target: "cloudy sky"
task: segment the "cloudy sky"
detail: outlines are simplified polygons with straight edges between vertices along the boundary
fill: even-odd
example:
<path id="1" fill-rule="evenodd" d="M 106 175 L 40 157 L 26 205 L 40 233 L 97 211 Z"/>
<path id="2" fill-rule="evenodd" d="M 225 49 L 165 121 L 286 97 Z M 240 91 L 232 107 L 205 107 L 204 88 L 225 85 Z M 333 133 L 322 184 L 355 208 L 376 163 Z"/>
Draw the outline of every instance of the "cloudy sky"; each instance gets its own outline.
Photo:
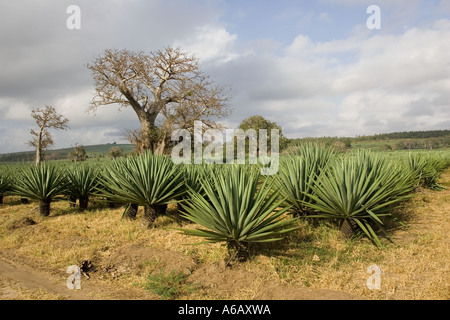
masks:
<path id="1" fill-rule="evenodd" d="M 2 0 L 0 6 L 0 153 L 28 150 L 29 130 L 35 125 L 30 114 L 33 107 L 52 105 L 70 120 L 70 131 L 53 133 L 56 148 L 116 142 L 127 142 L 123 138 L 123 130 L 140 127 L 133 110 L 119 110 L 114 106 L 101 107 L 94 115 L 86 112 L 93 95 L 93 77 L 85 65 L 108 48 L 150 52 L 170 45 L 179 47 L 198 56 L 203 70 L 216 83 L 231 88 L 233 114 L 225 122 L 229 128 L 234 128 L 246 117 L 258 114 L 278 123 L 288 137 L 333 136 L 351 136 L 400 131 L 450 129 L 450 1 L 446 0 L 211 0 L 23 0 L 9 1 Z M 79 31 L 67 29 L 68 5 L 77 5 L 81 10 Z M 366 24 L 371 15 L 366 9 L 375 3 L 381 10 L 381 29 L 369 29 Z"/>

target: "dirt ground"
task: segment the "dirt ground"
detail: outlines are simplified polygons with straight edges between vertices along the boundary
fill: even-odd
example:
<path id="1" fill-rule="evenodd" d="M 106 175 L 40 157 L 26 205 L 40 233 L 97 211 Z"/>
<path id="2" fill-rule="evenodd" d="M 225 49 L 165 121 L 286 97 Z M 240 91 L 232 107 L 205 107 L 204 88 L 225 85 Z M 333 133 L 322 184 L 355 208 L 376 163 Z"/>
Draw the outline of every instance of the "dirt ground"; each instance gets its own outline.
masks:
<path id="1" fill-rule="evenodd" d="M 82 290 L 69 290 L 63 278 L 70 275 L 63 276 L 41 271 L 33 267 L 34 263 L 11 252 L 7 253 L 2 252 L 0 258 L 0 299 L 34 299 L 85 300 L 114 299 L 124 300 L 161 299 L 147 290 L 116 287 L 98 281 L 97 277 L 91 274 L 89 279 L 82 277 Z M 241 267 L 234 267 L 230 268 L 219 264 L 210 264 L 196 269 L 195 262 L 187 256 L 182 256 L 171 251 L 157 250 L 150 250 L 142 246 L 130 246 L 117 251 L 113 256 L 105 258 L 104 264 L 116 267 L 102 267 L 102 273 L 108 272 L 114 277 L 136 266 L 150 257 L 155 258 L 164 266 L 164 270 L 173 270 L 177 272 L 192 272 L 189 278 L 190 284 L 199 284 L 207 291 L 210 298 L 227 291 L 232 292 L 251 286 L 257 277 L 256 273 L 248 271 Z M 253 293 L 254 299 L 261 300 L 344 300 L 363 299 L 361 297 L 334 290 L 314 290 L 273 282 L 260 283 L 261 291 Z"/>

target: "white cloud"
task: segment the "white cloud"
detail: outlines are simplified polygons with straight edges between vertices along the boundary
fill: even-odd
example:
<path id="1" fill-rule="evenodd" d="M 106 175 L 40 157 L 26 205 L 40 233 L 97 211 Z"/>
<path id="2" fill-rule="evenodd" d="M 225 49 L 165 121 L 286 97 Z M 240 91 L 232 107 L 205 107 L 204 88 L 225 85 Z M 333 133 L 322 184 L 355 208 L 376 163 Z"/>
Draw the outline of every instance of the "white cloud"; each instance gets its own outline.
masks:
<path id="1" fill-rule="evenodd" d="M 246 42 L 240 36 L 240 30 L 221 20 L 220 2 L 186 1 L 79 1 L 82 12 L 82 30 L 71 32 L 65 26 L 67 2 L 46 2 L 43 6 L 25 0 L 0 3 L 0 29 L 10 31 L 0 33 L 2 70 L 0 74 L 0 130 L 7 139 L 2 139 L 0 146 L 3 153 L 23 150 L 33 123 L 30 114 L 32 107 L 51 105 L 71 120 L 71 129 L 58 135 L 55 140 L 58 148 L 80 143 L 86 145 L 119 139 L 124 128 L 134 128 L 139 126 L 136 116 L 130 108 L 119 112 L 115 106 L 100 107 L 96 116 L 85 113 L 93 94 L 92 76 L 84 65 L 107 48 L 151 51 L 172 44 L 181 46 L 184 50 L 197 54 L 201 65 L 216 83 L 233 88 L 231 105 L 235 112 L 224 122 L 234 128 L 246 117 L 259 114 L 279 123 L 290 137 L 337 135 L 360 135 L 392 131 L 444 129 L 450 125 L 450 55 L 450 19 L 444 19 L 416 24 L 410 17 L 417 15 L 417 8 L 423 1 L 381 1 L 383 25 L 381 32 L 371 32 L 364 25 L 366 14 L 364 9 L 352 32 L 340 33 L 328 41 L 317 41 L 312 34 L 299 34 L 286 46 L 284 38 L 268 38 L 263 34 Z M 320 1 L 330 5 L 313 13 L 314 20 L 330 21 L 330 27 L 335 23 L 332 9 L 341 4 L 349 7 L 373 4 L 369 1 L 352 0 Z M 388 23 L 398 17 L 401 25 L 408 23 L 415 26 L 391 31 Z M 290 11 L 290 14 L 305 18 L 314 12 Z M 446 2 L 440 1 L 441 12 L 448 9 Z"/>
<path id="2" fill-rule="evenodd" d="M 137 116 L 131 108 L 121 108 L 117 105 L 100 106 L 95 112 L 87 112 L 94 93 L 90 88 L 71 94 L 65 95 L 56 100 L 55 105 L 58 111 L 70 120 L 71 128 L 77 128 L 89 126 L 100 126 L 109 124 L 112 126 L 122 123 L 129 123 L 135 121 L 137 122 Z"/>
<path id="3" fill-rule="evenodd" d="M 416 5 L 425 0 L 394 0 L 396 1 L 388 0 L 376 0 L 378 1 L 370 0 L 320 0 L 321 2 L 326 3 L 337 4 L 341 5 L 356 6 L 367 5 L 367 6 L 375 4 L 379 6 L 394 7 L 406 7 Z"/>
<path id="4" fill-rule="evenodd" d="M 351 136 L 398 130 L 415 130 L 444 129 L 450 118 L 450 98 L 448 93 L 450 69 L 450 43 L 442 39 L 450 39 L 450 20 L 439 20 L 430 28 L 412 28 L 399 35 L 382 34 L 361 39 L 356 37 L 326 42 L 316 42 L 304 35 L 297 36 L 291 44 L 285 48 L 281 56 L 268 55 L 253 59 L 253 63 L 243 60 L 235 63 L 229 72 L 240 72 L 246 98 L 237 102 L 240 118 L 256 114 L 262 114 L 280 123 L 285 130 L 302 136 L 309 135 L 333 135 L 338 134 Z M 244 101 L 246 108 L 241 108 Z M 428 108 L 420 113 L 421 108 Z"/>
<path id="5" fill-rule="evenodd" d="M 239 55 L 236 51 L 235 45 L 237 38 L 237 34 L 230 34 L 225 28 L 212 25 L 207 25 L 196 28 L 194 36 L 175 42 L 175 46 L 182 47 L 185 51 L 193 53 L 199 58 L 202 64 L 221 64 L 229 62 L 234 59 L 236 59 Z"/>
<path id="6" fill-rule="evenodd" d="M 21 0 L 0 3 L 0 42 L 2 46 L 0 57 L 2 64 L 0 75 L 0 129 L 7 135 L 15 138 L 1 139 L 0 146 L 1 152 L 22 151 L 23 144 L 16 141 L 18 136 L 26 140 L 33 123 L 30 114 L 31 108 L 52 105 L 70 120 L 71 131 L 81 133 L 84 138 L 62 133 L 55 141 L 58 146 L 72 145 L 76 142 L 88 144 L 90 140 L 98 142 L 103 136 L 104 126 L 118 130 L 139 126 L 136 116 L 129 110 L 118 111 L 114 106 L 100 108 L 95 116 L 85 112 L 92 97 L 93 79 L 85 65 L 108 48 L 127 49 L 137 51 L 149 51 L 156 50 L 173 43 L 174 39 L 184 39 L 193 34 L 198 27 L 205 25 L 213 25 L 219 16 L 218 1 L 164 1 L 160 0 L 148 1 L 112 1 L 100 0 L 96 1 L 80 0 L 76 2 L 81 9 L 81 30 L 68 30 L 66 26 L 68 15 L 65 10 L 72 2 L 51 0 L 43 1 Z M 24 134 L 18 135 L 18 130 Z"/>
<path id="7" fill-rule="evenodd" d="M 332 20 L 330 16 L 327 12 L 323 12 L 319 14 L 318 19 L 320 21 L 328 23 L 332 22 Z"/>
<path id="8" fill-rule="evenodd" d="M 30 106 L 22 101 L 8 98 L 0 99 L 0 105 L 1 115 L 2 119 L 10 121 L 22 121 L 31 114 L 31 110 Z"/>

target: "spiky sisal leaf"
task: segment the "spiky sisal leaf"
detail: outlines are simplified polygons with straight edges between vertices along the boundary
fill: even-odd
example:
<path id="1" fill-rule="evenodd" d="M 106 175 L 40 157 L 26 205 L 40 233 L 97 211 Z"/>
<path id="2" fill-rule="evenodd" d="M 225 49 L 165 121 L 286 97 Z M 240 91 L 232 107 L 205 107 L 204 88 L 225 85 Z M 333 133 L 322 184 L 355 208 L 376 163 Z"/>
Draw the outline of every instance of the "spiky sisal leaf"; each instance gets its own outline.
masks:
<path id="1" fill-rule="evenodd" d="M 55 167 L 44 163 L 37 166 L 33 166 L 23 170 L 17 180 L 13 190 L 14 194 L 28 198 L 43 201 L 50 201 L 63 194 L 66 190 L 68 182 L 63 172 Z"/>
<path id="2" fill-rule="evenodd" d="M 221 165 L 211 164 L 206 164 L 202 163 L 204 164 L 199 164 L 195 165 L 187 164 L 181 166 L 180 168 L 184 173 L 185 186 L 186 190 L 191 189 L 200 193 L 204 194 L 202 183 L 212 183 L 212 178 L 216 173 L 217 170 L 220 170 Z M 187 191 L 184 195 L 185 198 L 188 198 L 188 194 Z"/>
<path id="3" fill-rule="evenodd" d="M 160 155 L 153 155 L 150 151 L 138 156 L 117 160 L 102 174 L 102 185 L 107 185 L 107 190 L 102 190 L 102 194 L 120 203 L 132 203 L 145 206 L 159 205 L 168 203 L 172 200 L 180 197 L 185 192 L 183 171 L 178 166 L 174 164 L 170 158 Z"/>
<path id="4" fill-rule="evenodd" d="M 66 170 L 67 178 L 69 183 L 68 188 L 68 194 L 77 197 L 77 198 L 89 196 L 95 193 L 99 183 L 99 171 L 87 164 L 77 164 L 70 167 Z"/>
<path id="5" fill-rule="evenodd" d="M 366 152 L 359 152 L 354 156 L 346 157 L 338 161 L 322 174 L 312 188 L 312 193 L 307 195 L 315 200 L 304 204 L 318 213 L 312 217 L 353 220 L 364 233 L 379 246 L 382 246 L 380 241 L 369 223 L 370 220 L 382 228 L 382 222 L 380 217 L 390 215 L 391 206 L 408 198 L 414 187 L 414 176 L 397 164 L 388 162 L 388 160 L 378 155 Z"/>
<path id="6" fill-rule="evenodd" d="M 279 209 L 285 200 L 279 198 L 279 191 L 274 193 L 267 179 L 259 186 L 259 172 L 237 165 L 223 167 L 213 178 L 213 184 L 203 183 L 204 194 L 191 189 L 189 192 L 190 200 L 183 205 L 185 218 L 198 224 L 207 229 L 181 229 L 185 234 L 202 237 L 208 242 L 234 242 L 241 243 L 262 242 L 279 240 L 281 235 L 296 229 L 293 225 L 295 218 L 285 219 L 281 217 L 290 207 Z"/>
<path id="7" fill-rule="evenodd" d="M 307 195 L 312 193 L 311 186 L 320 174 L 327 166 L 335 154 L 333 150 L 317 144 L 311 143 L 306 143 L 295 147 L 289 152 L 287 156 L 283 156 L 280 160 L 279 173 L 270 177 L 274 179 L 274 187 L 281 190 L 281 195 L 286 198 L 287 203 L 293 207 L 298 212 L 305 212 L 305 207 L 304 202 L 310 202 L 314 201 Z"/>
<path id="8" fill-rule="evenodd" d="M 10 191 L 12 190 L 13 185 L 13 181 L 9 175 L 5 173 L 1 172 L 0 175 L 0 196 L 5 195 Z"/>
<path id="9" fill-rule="evenodd" d="M 443 155 L 438 153 L 433 153 L 413 152 L 415 153 L 410 153 L 402 159 L 405 166 L 411 171 L 416 174 L 417 178 L 417 184 L 431 189 L 440 190 L 444 188 L 437 183 L 438 179 L 443 170 L 447 167 L 448 160 L 448 156 Z"/>

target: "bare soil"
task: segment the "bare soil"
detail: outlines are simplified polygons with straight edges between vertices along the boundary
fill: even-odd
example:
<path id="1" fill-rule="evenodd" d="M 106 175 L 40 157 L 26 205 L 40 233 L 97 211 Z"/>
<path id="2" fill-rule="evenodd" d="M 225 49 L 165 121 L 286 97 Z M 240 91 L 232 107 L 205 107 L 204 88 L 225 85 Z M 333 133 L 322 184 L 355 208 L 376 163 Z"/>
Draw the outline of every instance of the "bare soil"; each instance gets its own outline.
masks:
<path id="1" fill-rule="evenodd" d="M 249 271 L 241 266 L 226 267 L 225 263 L 204 265 L 198 268 L 195 262 L 191 258 L 169 250 L 150 249 L 144 246 L 132 245 L 120 249 L 93 262 L 93 270 L 88 273 L 89 279 L 82 277 L 82 290 L 71 290 L 67 288 L 65 280 L 69 275 L 63 270 L 57 275 L 37 269 L 34 262 L 11 252 L 0 252 L 0 299 L 29 299 L 38 298 L 68 300 L 87 300 L 112 299 L 127 300 L 142 299 L 155 300 L 161 298 L 142 288 L 125 289 L 120 286 L 107 285 L 97 280 L 102 277 L 108 277 L 115 278 L 127 273 L 131 269 L 137 268 L 150 258 L 157 262 L 161 269 L 168 273 L 172 271 L 179 273 L 189 274 L 189 283 L 201 288 L 210 299 L 228 293 L 232 296 L 235 292 L 254 286 L 255 279 L 263 278 L 263 275 L 257 275 L 255 271 Z M 361 297 L 334 290 L 315 290 L 283 284 L 273 281 L 266 281 L 259 284 L 260 291 L 250 293 L 249 297 L 254 299 L 271 300 L 342 300 L 363 299 Z"/>

